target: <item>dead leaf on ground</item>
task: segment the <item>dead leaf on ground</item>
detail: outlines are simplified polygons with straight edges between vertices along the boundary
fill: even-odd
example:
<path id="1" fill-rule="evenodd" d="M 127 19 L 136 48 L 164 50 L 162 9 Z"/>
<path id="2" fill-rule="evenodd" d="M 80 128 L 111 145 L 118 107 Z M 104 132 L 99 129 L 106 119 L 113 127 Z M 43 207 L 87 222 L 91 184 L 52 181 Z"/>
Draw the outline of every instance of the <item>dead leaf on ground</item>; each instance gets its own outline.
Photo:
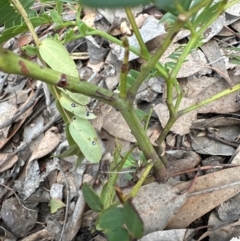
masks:
<path id="1" fill-rule="evenodd" d="M 8 157 L 12 154 L 8 153 L 0 153 L 0 173 L 6 170 L 7 170 L 13 166 L 18 160 L 18 157 L 19 156 L 15 155 L 10 158 Z"/>
<path id="2" fill-rule="evenodd" d="M 5 103 L 1 103 L 0 108 L 0 122 L 1 124 L 5 123 L 5 122 L 10 120 L 15 112 L 16 112 L 17 108 L 15 104 L 10 104 L 7 102 L 3 102 Z M 3 134 L 5 138 L 8 136 L 8 132 L 11 126 L 7 126 L 9 127 L 6 127 L 0 130 Z"/>
<path id="3" fill-rule="evenodd" d="M 180 135 L 182 135 L 186 134 L 190 132 L 190 128 L 193 120 L 196 120 L 197 116 L 197 110 L 194 110 L 180 117 L 174 124 L 171 129 L 171 131 Z M 162 104 L 160 103 L 153 108 L 157 115 L 163 127 L 166 125 L 169 118 L 169 111 L 166 105 L 167 104 Z M 183 97 L 179 107 L 179 110 L 181 110 L 195 103 L 195 101 L 191 99 L 184 98 Z"/>
<path id="4" fill-rule="evenodd" d="M 209 155 L 216 155 L 231 156 L 235 151 L 235 149 L 233 147 L 226 144 L 220 142 L 209 137 L 205 136 L 200 136 L 198 137 L 191 137 L 192 141 L 191 145 L 194 151 L 198 152 L 197 153 Z"/>
<path id="5" fill-rule="evenodd" d="M 189 196 L 187 200 L 183 206 L 172 219 L 167 225 L 167 229 L 180 228 L 185 228 L 191 223 L 198 218 L 202 216 L 222 203 L 227 200 L 239 193 L 240 187 L 240 177 L 239 175 L 240 167 L 234 167 L 205 175 L 197 178 L 190 192 Z M 190 181 L 185 183 L 176 185 L 175 187 L 182 191 L 186 190 L 190 185 L 192 181 Z M 231 184 L 236 183 L 236 186 Z"/>
<path id="6" fill-rule="evenodd" d="M 236 101 L 236 92 L 234 92 L 212 102 L 198 109 L 198 113 L 230 113 L 235 112 L 240 110 L 240 105 Z M 219 79 L 219 80 L 208 87 L 197 96 L 194 99 L 198 102 L 205 100 L 213 96 L 214 95 L 219 93 L 229 88 L 229 84 L 222 78 Z M 234 83 L 234 84 L 238 84 L 240 82 L 239 77 L 240 76 L 231 76 L 231 78 Z"/>
<path id="7" fill-rule="evenodd" d="M 182 78 L 186 77 L 191 76 L 200 71 L 206 65 L 207 61 L 205 55 L 199 50 L 194 50 L 187 56 L 186 60 L 181 67 L 180 70 L 177 75 L 178 78 Z M 177 62 L 172 59 L 168 57 L 173 53 L 179 48 L 181 47 L 181 45 L 176 43 L 172 43 L 168 48 L 160 59 L 160 62 L 164 64 L 165 64 L 168 62 Z"/>
<path id="8" fill-rule="evenodd" d="M 110 134 L 115 137 L 128 141 L 132 142 L 136 142 L 136 140 L 134 136 L 132 135 L 130 130 L 126 122 L 122 116 L 120 112 L 117 111 L 113 108 L 106 108 L 106 105 L 101 108 L 101 109 L 104 114 L 103 128 Z"/>
<path id="9" fill-rule="evenodd" d="M 221 76 L 229 83 L 229 87 L 234 85 L 228 74 L 225 63 L 224 64 L 224 59 L 222 58 L 222 54 L 219 48 L 218 44 L 216 40 L 210 40 L 202 46 L 201 47 L 208 60 L 213 68 L 213 70 L 219 74 Z"/>
<path id="10" fill-rule="evenodd" d="M 182 241 L 186 239 L 186 237 L 188 237 L 192 235 L 194 233 L 194 229 L 174 229 L 172 230 L 167 230 L 154 232 L 144 236 L 138 241 L 164 241 Z"/>
<path id="11" fill-rule="evenodd" d="M 133 203 L 144 223 L 145 230 L 144 231 L 145 235 L 159 230 L 163 230 L 166 226 L 170 219 L 175 215 L 185 202 L 189 193 L 186 192 L 180 195 L 178 190 L 166 184 L 150 183 L 152 184 L 145 185 L 141 187 L 137 195 L 133 200 Z"/>
<path id="12" fill-rule="evenodd" d="M 234 241 L 234 240 L 230 239 L 235 236 L 235 237 L 239 237 L 240 235 L 240 231 L 239 227 L 240 223 L 240 220 L 239 220 L 235 222 L 224 222 L 219 219 L 217 214 L 216 211 L 212 211 L 214 212 L 211 212 L 208 222 L 209 227 L 207 231 L 198 239 L 198 241 L 203 240 L 208 236 L 210 241 Z"/>
<path id="13" fill-rule="evenodd" d="M 94 20 L 95 22 L 96 13 L 94 10 L 93 12 L 89 12 L 86 14 L 85 15 L 83 19 L 82 20 L 84 23 L 90 27 L 94 28 L 95 27 Z"/>
<path id="14" fill-rule="evenodd" d="M 51 127 L 45 134 L 38 146 L 32 154 L 32 155 L 28 162 L 27 169 L 28 171 L 29 167 L 29 166 L 32 161 L 40 158 L 43 157 L 53 151 L 59 143 L 61 139 L 62 135 L 59 132 L 58 128 L 56 127 Z"/>

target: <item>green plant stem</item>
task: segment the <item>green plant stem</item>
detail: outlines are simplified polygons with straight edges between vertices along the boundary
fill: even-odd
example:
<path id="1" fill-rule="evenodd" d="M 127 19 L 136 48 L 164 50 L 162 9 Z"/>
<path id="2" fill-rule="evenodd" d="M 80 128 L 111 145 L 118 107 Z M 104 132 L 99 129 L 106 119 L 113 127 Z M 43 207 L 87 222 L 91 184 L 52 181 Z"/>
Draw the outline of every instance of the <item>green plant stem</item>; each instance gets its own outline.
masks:
<path id="1" fill-rule="evenodd" d="M 149 174 L 149 173 L 153 166 L 153 164 L 151 161 L 146 167 L 144 171 L 136 185 L 134 186 L 129 195 L 130 197 L 134 198 L 137 194 L 140 188 L 143 184 Z"/>
<path id="2" fill-rule="evenodd" d="M 225 10 L 229 8 L 235 4 L 240 2 L 238 1 L 240 0 L 233 0 L 231 1 L 230 1 L 226 4 L 224 8 L 225 8 Z"/>
<path id="3" fill-rule="evenodd" d="M 146 158 L 146 159 L 150 159 L 153 161 L 154 165 L 154 173 L 156 177 L 158 180 L 163 179 L 167 177 L 167 172 L 164 165 L 159 158 L 159 157 L 156 152 L 148 138 L 146 138 L 146 133 L 144 129 L 135 112 L 135 110 L 133 106 L 131 101 L 127 100 L 125 105 L 123 107 L 125 108 L 120 109 L 122 115 L 129 126 L 133 135 L 134 135 L 136 139 L 138 144 L 142 150 Z M 131 123 L 131 125 L 128 124 Z"/>
<path id="4" fill-rule="evenodd" d="M 219 7 L 217 10 L 217 14 L 216 12 L 203 27 L 196 32 L 192 29 L 191 34 L 192 32 L 192 36 L 191 41 L 192 39 L 196 41 L 208 28 L 224 11 L 227 7 L 226 6 L 230 7 L 232 5 L 228 5 L 232 3 L 233 4 L 234 1 L 228 4 L 227 3 L 228 2 L 224 1 L 223 2 Z M 184 113 L 190 112 L 188 111 L 190 110 L 194 110 L 198 108 L 203 105 L 204 105 L 213 101 L 212 99 L 213 97 L 218 98 L 220 98 L 225 95 L 224 94 L 219 97 L 218 96 L 219 94 L 216 95 L 208 99 L 203 101 L 198 104 L 194 104 L 185 109 L 180 111 L 177 115 L 180 116 Z M 227 94 L 232 93 L 228 91 L 230 90 L 226 90 L 226 92 Z M 191 45 L 194 46 L 194 42 L 192 41 L 193 42 Z M 234 86 L 231 90 L 233 89 L 234 91 L 235 87 Z M 189 47 L 189 53 L 191 50 Z M 224 91 L 220 93 L 224 93 L 225 91 Z M 190 47 L 192 46 L 188 46 Z"/>
<path id="5" fill-rule="evenodd" d="M 158 156 L 145 132 L 145 131 L 135 112 L 134 108 L 129 100 L 122 99 L 119 95 L 101 87 L 96 86 L 84 81 L 79 81 L 79 79 L 75 77 L 71 76 L 55 71 L 45 67 L 41 67 L 36 64 L 24 59 L 20 57 L 8 50 L 4 49 L 0 46 L 0 70 L 7 73 L 23 75 L 35 79 L 39 79 L 45 82 L 54 86 L 58 86 L 69 90 L 75 92 L 80 93 L 99 100 L 112 106 L 119 110 L 123 116 L 136 139 L 138 144 L 142 150 L 147 159 L 152 159 L 154 163 L 154 167 L 161 170 L 157 176 L 157 180 L 165 179 L 167 174 L 164 166 Z"/>
<path id="6" fill-rule="evenodd" d="M 63 74 L 63 73 L 55 71 L 51 69 L 46 67 L 42 67 L 30 61 L 24 59 L 15 54 L 8 50 L 4 49 L 0 45 L 0 70 L 7 73 L 17 74 L 33 78 L 34 79 L 39 79 L 51 85 L 63 87 L 74 92 L 78 92 L 91 97 L 101 100 L 106 103 L 111 104 L 111 99 L 118 95 L 108 90 L 88 83 L 84 81 L 79 81 L 79 78 Z"/>
<path id="7" fill-rule="evenodd" d="M 198 38 L 198 35 L 192 35 L 190 40 L 184 49 L 183 53 L 182 53 L 173 69 L 167 82 L 167 105 L 169 110 L 170 116 L 169 120 L 164 129 L 162 135 L 158 138 L 159 145 L 161 144 L 165 137 L 164 137 L 163 133 L 166 134 L 168 133 L 171 127 L 174 123 L 176 120 L 177 116 L 177 112 L 182 96 L 180 93 L 177 97 L 176 105 L 174 107 L 173 102 L 173 92 L 174 82 L 178 73 L 188 54 L 189 54 L 193 47 L 195 43 Z M 164 130 L 167 129 L 166 131 Z"/>
<path id="8" fill-rule="evenodd" d="M 27 14 L 25 10 L 19 1 L 20 0 L 11 0 L 11 2 L 17 10 L 21 15 L 26 23 L 27 26 L 32 35 L 37 47 L 39 47 L 40 43 L 40 42 L 37 35 L 31 22 L 29 19 Z"/>
<path id="9" fill-rule="evenodd" d="M 79 34 L 73 37 L 73 39 L 77 39 L 82 38 L 86 36 L 90 36 L 97 35 L 102 37 L 122 47 L 124 47 L 121 40 L 118 39 L 106 33 L 99 30 L 96 30 L 92 28 L 87 26 L 88 27 L 88 31 L 84 34 Z M 148 60 L 152 57 L 151 56 L 149 53 L 145 55 L 145 51 L 143 52 L 137 48 L 132 46 L 129 46 L 129 50 L 141 58 Z M 168 77 L 168 74 L 164 68 L 160 63 L 156 63 L 156 66 L 155 66 L 161 76 L 165 79 L 169 78 Z"/>
<path id="10" fill-rule="evenodd" d="M 159 46 L 156 51 L 148 61 L 148 62 L 144 64 L 140 75 L 139 76 L 128 90 L 128 95 L 130 99 L 134 100 L 136 94 L 143 81 L 145 80 L 149 73 L 155 65 L 166 50 L 172 41 L 172 40 L 177 33 L 182 27 L 189 17 L 184 15 L 184 17 L 182 16 L 178 17 L 176 21 L 173 26 L 165 37 L 162 42 Z M 163 77 L 167 80 L 168 76 L 169 75 Z"/>
<path id="11" fill-rule="evenodd" d="M 142 38 L 142 35 L 140 33 L 138 28 L 134 17 L 130 8 L 125 8 L 125 11 L 129 21 L 132 27 L 134 33 L 139 44 L 141 51 L 142 55 L 145 56 L 149 56 L 149 53 L 147 48 Z"/>
<path id="12" fill-rule="evenodd" d="M 148 113 L 146 122 L 144 128 L 145 131 L 147 131 L 149 125 L 150 119 L 152 115 L 153 110 L 154 109 L 150 108 L 149 113 Z"/>
<path id="13" fill-rule="evenodd" d="M 126 99 L 127 95 L 127 80 L 128 68 L 129 50 L 129 45 L 128 40 L 125 36 L 123 39 L 123 43 L 125 50 L 124 52 L 124 56 L 121 68 L 120 79 L 120 91 L 119 96 L 124 99 Z"/>
<path id="14" fill-rule="evenodd" d="M 225 5 L 221 5 L 221 6 L 218 10 L 217 9 L 218 13 L 213 14 L 209 21 L 199 30 L 196 32 L 192 26 L 191 23 L 187 23 L 190 28 L 191 32 L 191 38 L 185 48 L 183 52 L 179 58 L 174 68 L 170 74 L 170 78 L 167 82 L 167 103 L 169 111 L 170 117 L 160 137 L 157 140 L 160 147 L 162 145 L 161 144 L 164 140 L 166 136 L 169 132 L 172 126 L 177 119 L 184 113 L 186 113 L 199 107 L 197 104 L 195 104 L 179 112 L 177 112 L 182 96 L 183 95 L 178 95 L 177 98 L 176 104 L 177 105 L 173 106 L 173 84 L 179 71 L 187 56 L 191 51 L 194 47 L 195 44 L 200 37 L 207 29 L 211 24 L 224 10 Z M 205 6 L 203 5 L 202 5 L 204 1 L 190 9 L 189 11 L 192 15 L 199 7 Z M 204 101 L 203 105 L 209 103 L 208 101 L 212 102 L 213 101 L 210 97 L 210 99 Z M 159 149 L 157 150 L 158 154 L 161 154 L 161 150 Z M 218 94 L 217 97 L 218 99 Z"/>
<path id="15" fill-rule="evenodd" d="M 85 37 L 86 36 L 90 36 L 97 35 L 102 37 L 108 40 L 113 43 L 122 47 L 124 47 L 122 41 L 110 35 L 105 32 L 103 32 L 99 30 L 94 29 L 88 26 L 87 25 L 88 31 L 87 30 L 86 35 L 82 34 L 78 34 L 74 36 L 72 40 L 74 40 Z M 138 48 L 131 46 L 129 46 L 130 51 L 137 55 L 137 56 L 142 57 L 143 57 L 140 50 Z"/>
<path id="16" fill-rule="evenodd" d="M 198 103 L 194 104 L 189 107 L 182 110 L 178 112 L 177 116 L 179 117 L 187 113 L 203 106 L 214 101 L 227 95 L 240 90 L 240 84 L 237 84 L 232 87 L 217 94 L 209 98 Z"/>

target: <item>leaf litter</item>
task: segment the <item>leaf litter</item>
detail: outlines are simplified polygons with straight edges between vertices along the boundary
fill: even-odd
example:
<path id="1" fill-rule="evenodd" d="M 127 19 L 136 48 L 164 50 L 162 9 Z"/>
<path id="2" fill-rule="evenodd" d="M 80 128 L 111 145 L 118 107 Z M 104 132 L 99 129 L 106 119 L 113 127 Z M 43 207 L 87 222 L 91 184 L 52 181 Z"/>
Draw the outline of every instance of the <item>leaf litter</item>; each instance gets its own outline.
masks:
<path id="1" fill-rule="evenodd" d="M 87 172 L 91 180 L 103 180 L 104 175 L 95 174 L 108 169 L 110 158 L 106 158 L 100 166 L 83 164 L 75 167 L 76 156 L 71 158 L 52 156 L 67 149 L 62 123 L 58 124 L 58 117 L 52 98 L 49 106 L 51 112 L 47 111 L 45 102 L 42 100 L 43 92 L 33 97 L 35 83 L 31 80 L 10 76 L 5 79 L 7 85 L 3 85 L 0 109 L 1 117 L 0 125 L 6 124 L 8 120 L 13 119 L 10 123 L 1 129 L 0 177 L 1 209 L 1 229 L 6 237 L 11 237 L 11 240 L 37 240 L 37 238 L 70 241 L 76 237 L 80 240 L 91 240 L 90 229 L 96 219 L 96 214 L 85 210 L 86 205 L 80 188 Z M 187 114 L 177 120 L 166 139 L 165 150 L 169 159 L 169 168 L 171 176 L 167 184 L 151 183 L 142 187 L 133 202 L 145 224 L 145 236 L 140 240 L 192 240 L 195 234 L 199 241 L 208 236 L 210 240 L 233 240 L 240 236 L 238 220 L 240 216 L 238 204 L 240 187 L 239 172 L 239 96 L 234 93 Z M 226 11 L 206 32 L 203 46 L 189 56 L 178 74 L 179 86 L 187 90 L 179 108 L 180 110 L 205 99 L 239 82 L 239 67 L 232 61 L 237 59 L 236 53 L 227 49 L 236 42 L 236 32 L 240 31 L 240 24 L 238 6 Z M 108 89 L 115 90 L 118 84 L 123 50 L 113 44 L 108 45 L 101 37 L 91 37 L 80 43 L 74 50 L 78 72 L 100 85 L 106 85 Z M 92 121 L 97 130 L 103 146 L 103 151 L 112 157 L 116 142 L 121 143 L 123 155 L 136 141 L 125 122 L 117 110 L 93 100 L 88 105 L 98 117 Z M 153 129 L 155 124 L 165 126 L 168 116 L 168 111 L 165 104 L 166 92 L 165 84 L 159 77 L 151 81 L 147 79 L 141 88 L 136 104 L 141 109 L 145 110 L 153 109 L 151 121 L 148 131 L 153 143 L 161 132 L 161 128 Z M 127 35 L 131 46 L 139 47 L 122 10 L 85 10 L 83 19 L 87 24 L 115 35 Z M 134 15 L 139 22 L 140 31 L 150 52 L 154 52 L 166 32 L 163 25 L 159 25 L 155 15 L 149 9 L 142 14 L 142 8 L 135 8 Z M 182 31 L 160 61 L 165 64 L 171 60 L 169 56 L 180 47 L 179 38 L 186 40 L 189 33 Z M 14 45 L 12 39 L 4 44 L 15 51 L 17 45 L 25 45 L 29 40 L 23 34 Z M 52 215 L 48 206 L 51 198 L 47 190 L 51 190 L 52 201 L 57 198 L 56 216 Z M 29 100 L 30 96 L 34 98 L 34 104 L 27 106 L 23 117 L 15 117 L 18 112 Z M 131 66 L 142 64 L 142 60 L 131 52 L 130 59 Z M 74 11 L 66 8 L 63 16 L 73 19 Z M 140 159 L 140 152 L 135 150 L 134 155 L 137 166 Z M 128 183 L 124 174 L 124 181 L 119 180 L 118 185 L 122 187 Z M 205 226 L 204 232 L 198 233 L 197 229 Z M 45 223 L 44 227 L 39 225 L 39 222 Z M 135 169 L 130 171 L 138 174 Z M 225 39 L 231 37 L 231 42 Z M 61 237 L 61 230 L 65 231 Z M 40 29 L 37 34 L 42 34 Z M 76 74 L 76 68 L 72 70 Z M 8 189 L 3 185 L 9 185 Z"/>

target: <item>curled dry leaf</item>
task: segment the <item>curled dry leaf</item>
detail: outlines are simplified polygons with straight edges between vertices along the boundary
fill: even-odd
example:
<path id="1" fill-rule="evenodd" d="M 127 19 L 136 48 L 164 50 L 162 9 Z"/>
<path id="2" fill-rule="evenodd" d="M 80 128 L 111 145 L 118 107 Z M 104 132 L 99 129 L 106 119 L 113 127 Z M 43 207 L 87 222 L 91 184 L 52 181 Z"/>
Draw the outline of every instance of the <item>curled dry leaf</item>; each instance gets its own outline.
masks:
<path id="1" fill-rule="evenodd" d="M 18 160 L 18 156 L 16 155 L 15 155 L 8 160 L 8 158 L 10 154 L 8 153 L 0 153 L 0 173 L 6 170 L 7 170 L 13 166 Z"/>
<path id="2" fill-rule="evenodd" d="M 239 193 L 240 181 L 239 173 L 240 167 L 234 167 L 205 175 L 197 178 L 193 187 L 195 190 L 191 190 L 186 202 L 168 224 L 166 229 L 179 228 L 184 228 L 194 221 L 222 203 L 227 200 Z M 175 187 L 182 191 L 188 188 L 192 181 L 176 185 Z"/>
<path id="3" fill-rule="evenodd" d="M 51 152 L 56 148 L 60 141 L 62 136 L 59 132 L 58 128 L 53 126 L 47 131 L 39 144 L 36 150 L 33 152 L 31 157 L 28 163 L 28 167 L 29 167 L 29 165 L 32 161 L 40 158 L 50 153 Z M 28 168 L 26 169 L 28 170 Z"/>

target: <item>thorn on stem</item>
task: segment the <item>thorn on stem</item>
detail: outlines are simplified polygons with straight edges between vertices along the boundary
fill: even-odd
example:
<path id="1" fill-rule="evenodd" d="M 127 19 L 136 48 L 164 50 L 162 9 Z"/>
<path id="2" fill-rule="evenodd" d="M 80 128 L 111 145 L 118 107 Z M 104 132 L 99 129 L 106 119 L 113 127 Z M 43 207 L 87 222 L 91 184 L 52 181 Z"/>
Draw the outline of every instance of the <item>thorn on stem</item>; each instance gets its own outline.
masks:
<path id="1" fill-rule="evenodd" d="M 61 74 L 61 77 L 58 83 L 57 82 L 57 86 L 62 87 L 64 87 L 68 85 L 68 83 L 67 79 L 66 74 Z"/>
<path id="2" fill-rule="evenodd" d="M 22 73 L 26 75 L 30 73 L 29 72 L 25 64 L 21 59 L 19 62 L 19 64 L 21 68 Z"/>

